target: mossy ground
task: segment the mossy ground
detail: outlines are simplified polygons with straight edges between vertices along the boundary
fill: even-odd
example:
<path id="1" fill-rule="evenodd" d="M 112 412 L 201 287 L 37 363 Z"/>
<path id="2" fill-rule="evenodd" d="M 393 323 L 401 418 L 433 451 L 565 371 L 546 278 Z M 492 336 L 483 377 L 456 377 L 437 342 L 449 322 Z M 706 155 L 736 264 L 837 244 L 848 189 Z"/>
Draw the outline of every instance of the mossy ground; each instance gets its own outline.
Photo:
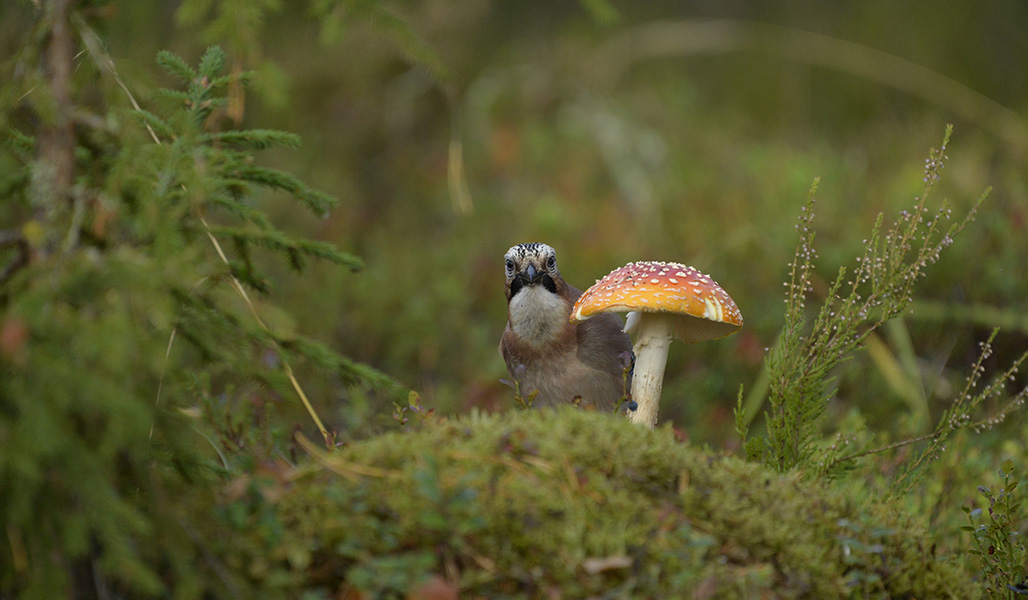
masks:
<path id="1" fill-rule="evenodd" d="M 268 478 L 249 480 L 249 499 L 241 499 L 239 559 L 265 589 L 305 587 L 332 597 L 406 597 L 433 574 L 446 578 L 465 598 L 629 598 L 840 598 L 844 597 L 971 598 L 979 595 L 974 583 L 945 556 L 938 555 L 932 538 L 913 517 L 861 490 L 832 488 L 794 476 L 780 476 L 732 457 L 719 456 L 677 441 L 668 429 L 649 431 L 603 414 L 565 410 L 476 415 L 427 426 L 419 431 L 384 435 L 324 457 L 320 467 L 284 472 L 271 469 Z"/>

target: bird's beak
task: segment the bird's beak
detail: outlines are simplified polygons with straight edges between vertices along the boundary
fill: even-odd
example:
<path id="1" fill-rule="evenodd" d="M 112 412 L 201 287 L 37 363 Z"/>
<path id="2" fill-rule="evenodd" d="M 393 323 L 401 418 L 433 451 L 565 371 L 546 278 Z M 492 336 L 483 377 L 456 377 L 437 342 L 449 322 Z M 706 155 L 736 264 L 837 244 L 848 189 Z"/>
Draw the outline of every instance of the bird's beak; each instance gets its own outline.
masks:
<path id="1" fill-rule="evenodd" d="M 557 285 L 553 278 L 544 270 L 540 271 L 530 264 L 522 271 L 517 274 L 513 279 L 510 285 L 510 293 L 511 297 L 524 286 L 529 286 L 540 285 L 552 293 L 557 293 Z"/>
<path id="2" fill-rule="evenodd" d="M 541 284 L 550 289 L 552 286 L 552 280 L 548 278 L 548 274 L 544 271 L 539 271 L 531 264 L 526 267 L 526 269 L 518 274 L 516 278 L 519 279 L 522 285 L 530 285 Z"/>

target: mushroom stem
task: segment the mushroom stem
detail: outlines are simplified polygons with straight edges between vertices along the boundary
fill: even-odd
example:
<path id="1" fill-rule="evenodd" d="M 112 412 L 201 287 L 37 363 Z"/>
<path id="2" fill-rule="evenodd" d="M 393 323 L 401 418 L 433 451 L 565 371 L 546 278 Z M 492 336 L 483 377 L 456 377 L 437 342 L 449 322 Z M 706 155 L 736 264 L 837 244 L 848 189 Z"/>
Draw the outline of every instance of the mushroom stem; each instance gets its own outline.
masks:
<path id="1" fill-rule="evenodd" d="M 636 359 L 631 390 L 632 398 L 638 405 L 636 410 L 629 412 L 629 421 L 652 428 L 656 424 L 662 386 L 669 346 L 673 336 L 673 314 L 659 313 L 642 313 L 635 328 L 637 332 L 637 338 L 634 345 Z"/>

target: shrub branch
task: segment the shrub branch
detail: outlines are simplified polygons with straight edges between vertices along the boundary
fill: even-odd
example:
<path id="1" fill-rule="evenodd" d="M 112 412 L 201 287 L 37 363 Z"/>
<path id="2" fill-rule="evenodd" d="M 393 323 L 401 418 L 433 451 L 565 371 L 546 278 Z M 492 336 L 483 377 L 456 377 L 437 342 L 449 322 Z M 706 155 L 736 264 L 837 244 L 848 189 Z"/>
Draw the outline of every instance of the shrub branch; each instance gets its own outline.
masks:
<path id="1" fill-rule="evenodd" d="M 834 369 L 862 347 L 869 334 L 908 308 L 916 283 L 971 221 L 990 190 L 984 192 L 963 220 L 948 225 L 952 212 L 945 202 L 934 212 L 927 203 L 947 157 L 945 153 L 953 129 L 948 126 L 940 148 L 931 150 L 925 164 L 922 190 L 910 211 L 904 210 L 888 229 L 883 231 L 884 216 L 879 214 L 868 238 L 863 241 L 864 251 L 852 268 L 840 268 L 807 334 L 806 302 L 813 289 L 811 281 L 817 255 L 814 244 L 814 209 L 818 180 L 814 181 L 797 225 L 800 238 L 786 280 L 785 321 L 780 339 L 765 360 L 770 382 L 766 437 L 746 440 L 747 454 L 781 472 L 800 467 L 825 475 L 836 475 L 853 463 L 851 459 L 931 439 L 928 451 L 937 452 L 950 431 L 964 427 L 982 427 L 997 420 L 1023 401 L 1023 392 L 1004 410 L 990 418 L 973 423 L 968 413 L 982 403 L 983 396 L 966 393 L 952 406 L 933 433 L 871 451 L 843 456 L 838 443 L 823 448 L 819 443 L 825 407 L 833 395 Z M 737 407 L 737 429 L 745 440 L 747 418 Z M 986 396 L 1003 391 L 998 385 L 1024 360 L 1022 356 L 1009 373 L 988 388 Z M 981 374 L 980 360 L 968 384 L 976 383 Z M 908 473 L 916 472 L 922 463 L 918 460 Z"/>

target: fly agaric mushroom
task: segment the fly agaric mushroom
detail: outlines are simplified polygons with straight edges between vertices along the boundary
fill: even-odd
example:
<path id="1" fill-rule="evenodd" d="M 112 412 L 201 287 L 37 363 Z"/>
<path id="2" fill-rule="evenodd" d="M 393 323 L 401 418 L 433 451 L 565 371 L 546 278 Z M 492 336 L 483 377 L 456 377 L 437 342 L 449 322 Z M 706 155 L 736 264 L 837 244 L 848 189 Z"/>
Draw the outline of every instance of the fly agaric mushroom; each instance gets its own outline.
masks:
<path id="1" fill-rule="evenodd" d="M 629 312 L 625 332 L 637 331 L 634 347 L 636 358 L 631 394 L 638 407 L 628 415 L 631 421 L 653 427 L 656 422 L 663 377 L 670 343 L 674 336 L 686 342 L 714 340 L 735 333 L 743 324 L 742 316 L 735 302 L 714 280 L 694 268 L 671 262 L 634 262 L 613 271 L 584 292 L 572 308 L 571 321 L 577 323 L 603 312 Z"/>

